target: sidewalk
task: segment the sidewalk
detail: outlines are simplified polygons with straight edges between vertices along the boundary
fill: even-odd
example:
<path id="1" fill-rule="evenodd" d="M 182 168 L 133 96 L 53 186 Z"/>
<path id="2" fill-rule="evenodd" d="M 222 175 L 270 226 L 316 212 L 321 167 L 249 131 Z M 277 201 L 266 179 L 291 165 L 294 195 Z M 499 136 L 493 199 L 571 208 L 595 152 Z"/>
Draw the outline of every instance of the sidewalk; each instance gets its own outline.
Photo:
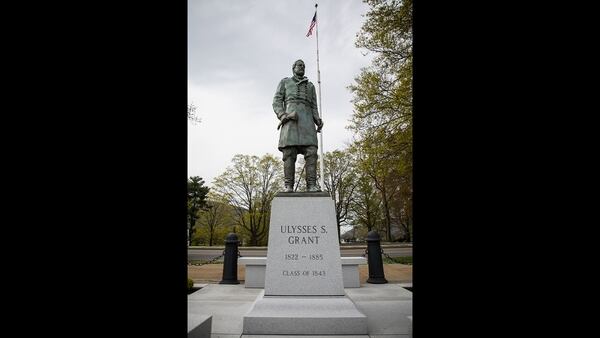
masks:
<path id="1" fill-rule="evenodd" d="M 200 283 L 215 284 L 221 281 L 223 276 L 223 264 L 207 264 L 200 266 L 188 265 L 188 277 L 192 279 L 196 283 Z M 394 264 L 383 264 L 385 279 L 390 283 L 412 283 L 412 265 Z M 361 285 L 366 283 L 368 276 L 368 265 L 359 265 L 359 276 Z M 243 284 L 245 279 L 245 267 L 238 264 L 238 269 L 237 276 L 239 281 Z"/>
<path id="2" fill-rule="evenodd" d="M 367 318 L 368 335 L 328 336 L 332 338 L 412 338 L 412 293 L 399 285 L 399 284 L 366 284 L 358 288 L 350 288 L 344 289 L 347 296 Z M 274 336 L 243 335 L 243 317 L 251 308 L 262 289 L 256 289 L 244 288 L 243 284 L 235 285 L 205 284 L 200 290 L 188 295 L 188 318 L 211 316 L 210 338 L 279 338 L 286 337 L 309 338 L 313 337 L 326 338 L 322 336 L 288 336 L 284 335 Z M 205 333 L 203 337 L 209 337 Z"/>

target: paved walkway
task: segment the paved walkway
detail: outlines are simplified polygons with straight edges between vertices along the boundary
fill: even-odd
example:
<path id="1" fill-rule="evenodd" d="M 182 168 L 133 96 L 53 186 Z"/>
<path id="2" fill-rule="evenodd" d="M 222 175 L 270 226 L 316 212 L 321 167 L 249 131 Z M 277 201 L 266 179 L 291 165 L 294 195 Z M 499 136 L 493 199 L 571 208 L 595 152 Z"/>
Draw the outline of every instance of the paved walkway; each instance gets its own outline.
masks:
<path id="1" fill-rule="evenodd" d="M 223 264 L 207 264 L 200 266 L 188 265 L 188 277 L 192 279 L 195 283 L 200 283 L 215 284 L 222 280 L 223 274 Z M 386 280 L 390 283 L 412 283 L 412 265 L 394 264 L 384 264 L 384 273 Z M 360 284 L 365 284 L 368 277 L 368 265 L 359 265 Z M 244 283 L 245 277 L 245 267 L 241 265 L 238 265 L 238 280 L 242 283 Z"/>
<path id="2" fill-rule="evenodd" d="M 346 295 L 367 318 L 368 335 L 342 336 L 326 336 L 330 338 L 339 338 L 343 337 L 362 338 L 410 338 L 412 329 L 412 293 L 398 284 L 367 284 L 357 288 L 345 288 Z M 243 284 L 235 285 L 204 284 L 200 290 L 188 295 L 188 319 L 200 316 L 211 316 L 210 338 L 275 338 L 284 336 L 269 336 L 243 335 L 243 316 L 249 311 L 258 295 L 262 292 L 262 289 L 245 288 Z M 287 336 L 307 338 L 312 336 Z"/>
<path id="3" fill-rule="evenodd" d="M 403 287 L 412 286 L 412 265 L 394 264 L 384 264 L 384 274 L 389 284 L 374 284 L 366 283 L 368 276 L 368 265 L 359 265 L 360 288 L 345 288 L 346 295 L 352 300 L 359 310 L 367 316 L 368 322 L 368 335 L 360 336 L 327 336 L 326 338 L 411 338 L 412 293 Z M 210 338 L 281 338 L 285 336 L 270 336 L 242 335 L 243 323 L 243 315 L 248 312 L 257 296 L 264 289 L 245 288 L 245 266 L 238 265 L 238 279 L 241 284 L 237 285 L 225 285 L 217 284 L 222 280 L 223 270 L 223 264 L 207 264 L 200 266 L 188 265 L 188 276 L 200 290 L 188 295 L 188 319 L 198 316 L 211 316 Z M 286 336 L 286 337 L 309 338 L 313 337 L 324 338 L 323 336 Z"/>

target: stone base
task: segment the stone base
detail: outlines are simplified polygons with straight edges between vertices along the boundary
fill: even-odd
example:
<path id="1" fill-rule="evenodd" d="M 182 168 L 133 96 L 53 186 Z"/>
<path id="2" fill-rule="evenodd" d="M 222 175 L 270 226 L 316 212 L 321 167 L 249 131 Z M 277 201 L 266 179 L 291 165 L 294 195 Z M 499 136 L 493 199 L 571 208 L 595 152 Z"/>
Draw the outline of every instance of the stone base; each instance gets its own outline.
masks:
<path id="1" fill-rule="evenodd" d="M 367 317 L 357 309 L 353 302 L 347 296 L 303 296 L 299 297 L 289 296 L 264 296 L 264 290 L 257 298 L 250 310 L 243 318 L 243 335 L 366 335 L 368 330 L 367 325 Z"/>

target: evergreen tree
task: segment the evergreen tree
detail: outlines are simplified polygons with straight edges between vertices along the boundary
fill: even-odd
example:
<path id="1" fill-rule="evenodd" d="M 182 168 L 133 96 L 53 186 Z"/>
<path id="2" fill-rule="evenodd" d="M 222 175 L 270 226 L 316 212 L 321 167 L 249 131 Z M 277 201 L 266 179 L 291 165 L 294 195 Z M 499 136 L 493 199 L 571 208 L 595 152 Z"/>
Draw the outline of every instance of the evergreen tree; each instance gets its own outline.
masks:
<path id="1" fill-rule="evenodd" d="M 201 177 L 193 176 L 188 179 L 187 205 L 188 235 L 188 245 L 192 245 L 192 240 L 194 236 L 194 227 L 198 218 L 198 213 L 202 210 L 206 209 L 206 197 L 210 189 L 203 184 L 205 183 Z"/>

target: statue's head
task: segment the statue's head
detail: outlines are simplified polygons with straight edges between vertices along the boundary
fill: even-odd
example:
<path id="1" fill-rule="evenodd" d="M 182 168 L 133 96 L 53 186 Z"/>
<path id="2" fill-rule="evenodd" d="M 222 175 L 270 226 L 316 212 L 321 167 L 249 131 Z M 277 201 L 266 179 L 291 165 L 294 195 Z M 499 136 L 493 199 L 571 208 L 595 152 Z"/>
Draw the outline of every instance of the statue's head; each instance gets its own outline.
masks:
<path id="1" fill-rule="evenodd" d="M 292 67 L 293 73 L 293 74 L 301 77 L 304 76 L 305 70 L 305 65 L 303 61 L 304 60 L 298 59 L 300 60 L 295 61 Z"/>

